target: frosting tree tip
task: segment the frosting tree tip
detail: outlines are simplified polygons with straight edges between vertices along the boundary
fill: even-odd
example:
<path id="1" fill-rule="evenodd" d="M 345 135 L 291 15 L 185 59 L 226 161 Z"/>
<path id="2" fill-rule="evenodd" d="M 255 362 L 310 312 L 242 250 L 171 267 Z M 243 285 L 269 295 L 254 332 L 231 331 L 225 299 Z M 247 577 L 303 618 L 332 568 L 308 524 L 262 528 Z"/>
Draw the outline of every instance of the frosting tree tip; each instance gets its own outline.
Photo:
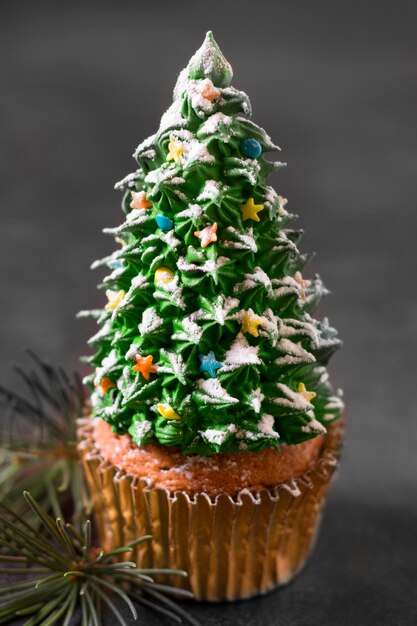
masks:
<path id="1" fill-rule="evenodd" d="M 233 71 L 231 66 L 224 56 L 214 38 L 212 31 L 208 31 L 201 46 L 192 57 L 184 70 L 180 74 L 174 92 L 174 99 L 180 98 L 188 81 L 205 80 L 210 80 L 214 87 L 223 88 L 230 86 L 233 75 Z"/>

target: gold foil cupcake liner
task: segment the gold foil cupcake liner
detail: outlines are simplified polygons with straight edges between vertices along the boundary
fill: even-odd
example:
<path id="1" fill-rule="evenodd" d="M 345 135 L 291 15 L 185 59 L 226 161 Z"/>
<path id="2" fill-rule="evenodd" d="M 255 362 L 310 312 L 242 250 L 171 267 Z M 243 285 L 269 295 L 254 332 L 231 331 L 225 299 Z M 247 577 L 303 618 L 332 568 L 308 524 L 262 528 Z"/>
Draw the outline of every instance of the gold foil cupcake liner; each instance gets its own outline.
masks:
<path id="1" fill-rule="evenodd" d="M 223 494 L 213 499 L 202 493 L 192 497 L 183 492 L 170 493 L 162 489 L 154 488 L 145 481 L 126 474 L 103 460 L 93 440 L 91 419 L 80 420 L 79 447 L 90 491 L 101 544 L 107 549 L 123 545 L 142 535 L 151 534 L 153 539 L 137 548 L 134 557 L 139 567 L 185 569 L 189 575 L 187 579 L 171 576 L 168 583 L 192 590 L 197 600 L 212 601 L 236 600 L 266 593 L 275 587 L 288 583 L 303 567 L 314 545 L 328 488 L 339 459 L 343 435 L 343 424 L 340 419 L 329 426 L 320 458 L 314 468 L 300 477 L 270 489 L 263 489 L 256 493 L 243 489 L 235 498 Z"/>

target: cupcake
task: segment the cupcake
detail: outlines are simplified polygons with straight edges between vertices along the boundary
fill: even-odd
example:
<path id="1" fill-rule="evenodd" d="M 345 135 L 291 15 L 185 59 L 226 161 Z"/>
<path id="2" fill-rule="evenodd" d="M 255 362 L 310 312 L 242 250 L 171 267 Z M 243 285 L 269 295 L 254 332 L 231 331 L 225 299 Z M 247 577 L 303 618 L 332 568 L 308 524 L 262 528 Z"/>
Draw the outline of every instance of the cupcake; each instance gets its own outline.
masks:
<path id="1" fill-rule="evenodd" d="M 91 492 L 101 540 L 107 549 L 125 543 L 144 533 L 154 536 L 150 546 L 137 548 L 136 558 L 143 567 L 187 569 L 190 578 L 171 582 L 189 587 L 200 600 L 217 601 L 251 597 L 289 581 L 303 566 L 314 544 L 327 489 L 338 461 L 342 436 L 342 393 L 332 391 L 326 364 L 341 342 L 326 318 L 320 322 L 312 315 L 325 290 L 319 275 L 307 280 L 302 274 L 308 258 L 297 249 L 301 232 L 290 227 L 294 217 L 286 209 L 287 201 L 265 182 L 270 174 L 284 165 L 265 156 L 278 150 L 264 130 L 250 120 L 251 106 L 247 95 L 231 86 L 232 70 L 210 33 L 177 79 L 172 104 L 162 118 L 158 131 L 139 145 L 134 154 L 139 167 L 115 186 L 123 192 L 124 223 L 104 231 L 115 238 L 119 249 L 92 266 L 109 269 L 101 285 L 108 298 L 102 310 L 86 312 L 97 319 L 100 329 L 89 341 L 95 352 L 88 360 L 93 371 L 86 381 L 91 389 L 91 416 L 80 423 L 79 445 Z"/>

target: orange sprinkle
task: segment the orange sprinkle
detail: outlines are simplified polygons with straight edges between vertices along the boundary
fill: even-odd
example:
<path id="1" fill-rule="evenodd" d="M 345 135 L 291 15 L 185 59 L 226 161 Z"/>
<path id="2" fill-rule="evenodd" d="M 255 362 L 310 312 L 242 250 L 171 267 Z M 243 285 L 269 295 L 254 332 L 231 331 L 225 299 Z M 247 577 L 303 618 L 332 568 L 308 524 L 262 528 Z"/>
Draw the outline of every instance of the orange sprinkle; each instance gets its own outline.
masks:
<path id="1" fill-rule="evenodd" d="M 104 394 L 107 394 L 110 388 L 115 387 L 116 387 L 115 383 L 110 379 L 106 377 L 105 377 L 101 379 L 100 386 Z"/>
<path id="2" fill-rule="evenodd" d="M 144 191 L 136 192 L 131 191 L 132 201 L 130 204 L 130 208 L 135 209 L 148 209 L 153 206 L 151 202 L 147 200 L 147 196 Z"/>
<path id="3" fill-rule="evenodd" d="M 217 223 L 208 226 L 202 230 L 194 232 L 195 236 L 201 240 L 201 246 L 204 247 L 208 246 L 211 243 L 217 241 Z"/>
<path id="4" fill-rule="evenodd" d="M 311 281 L 304 279 L 303 278 L 301 272 L 297 271 L 294 276 L 294 280 L 299 284 L 301 288 L 301 292 L 300 296 L 302 300 L 306 300 L 307 296 L 306 292 L 305 290 L 309 288 L 311 284 Z"/>
<path id="5" fill-rule="evenodd" d="M 202 89 L 200 91 L 202 97 L 212 102 L 219 97 L 221 92 L 216 88 L 214 86 L 211 81 L 208 80 L 203 82 L 205 83 L 202 85 Z"/>
<path id="6" fill-rule="evenodd" d="M 150 373 L 157 373 L 157 369 L 153 362 L 153 355 L 149 355 L 145 357 L 140 356 L 136 357 L 136 363 L 133 367 L 134 370 L 142 374 L 145 379 L 148 380 L 150 379 Z"/>
<path id="7" fill-rule="evenodd" d="M 301 272 L 297 271 L 294 276 L 294 280 L 304 289 L 308 288 L 311 284 L 311 283 L 309 280 L 303 279 Z"/>

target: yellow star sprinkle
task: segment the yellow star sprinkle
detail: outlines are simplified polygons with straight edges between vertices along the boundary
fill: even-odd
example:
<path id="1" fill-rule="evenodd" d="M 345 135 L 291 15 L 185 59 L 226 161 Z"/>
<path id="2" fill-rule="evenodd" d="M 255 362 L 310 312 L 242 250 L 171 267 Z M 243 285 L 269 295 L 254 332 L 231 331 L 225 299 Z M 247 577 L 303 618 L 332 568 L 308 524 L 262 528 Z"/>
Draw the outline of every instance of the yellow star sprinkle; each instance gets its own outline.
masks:
<path id="1" fill-rule="evenodd" d="M 107 290 L 106 295 L 108 299 L 108 303 L 106 304 L 105 309 L 111 311 L 115 310 L 119 305 L 125 295 L 125 291 L 121 290 L 118 292 Z"/>
<path id="2" fill-rule="evenodd" d="M 241 321 L 242 324 L 241 329 L 243 333 L 248 333 L 255 337 L 259 337 L 259 332 L 258 328 L 262 323 L 262 319 L 256 315 L 254 313 L 252 309 L 248 309 L 250 310 L 244 312 Z"/>
<path id="3" fill-rule="evenodd" d="M 264 209 L 264 205 L 260 204 L 254 204 L 254 198 L 249 198 L 246 203 L 241 205 L 240 207 L 242 214 L 242 220 L 245 221 L 248 219 L 250 219 L 259 223 L 260 219 L 258 213 Z"/>
<path id="4" fill-rule="evenodd" d="M 180 415 L 174 411 L 174 409 L 168 404 L 159 404 L 158 403 L 157 408 L 159 412 L 165 419 L 170 420 L 177 420 L 181 419 Z"/>
<path id="5" fill-rule="evenodd" d="M 184 147 L 182 143 L 172 134 L 170 136 L 170 141 L 168 145 L 168 153 L 166 158 L 168 161 L 172 160 L 176 163 L 180 163 L 180 157 L 184 151 Z"/>
<path id="6" fill-rule="evenodd" d="M 298 393 L 300 393 L 309 404 L 313 398 L 314 399 L 315 398 L 317 394 L 316 393 L 311 391 L 307 391 L 306 387 L 305 387 L 304 383 L 300 382 L 298 385 L 297 389 Z"/>
<path id="7" fill-rule="evenodd" d="M 174 274 L 170 268 L 166 267 L 161 267 L 156 270 L 155 275 L 155 282 L 158 284 L 166 284 L 170 282 L 174 279 Z"/>

